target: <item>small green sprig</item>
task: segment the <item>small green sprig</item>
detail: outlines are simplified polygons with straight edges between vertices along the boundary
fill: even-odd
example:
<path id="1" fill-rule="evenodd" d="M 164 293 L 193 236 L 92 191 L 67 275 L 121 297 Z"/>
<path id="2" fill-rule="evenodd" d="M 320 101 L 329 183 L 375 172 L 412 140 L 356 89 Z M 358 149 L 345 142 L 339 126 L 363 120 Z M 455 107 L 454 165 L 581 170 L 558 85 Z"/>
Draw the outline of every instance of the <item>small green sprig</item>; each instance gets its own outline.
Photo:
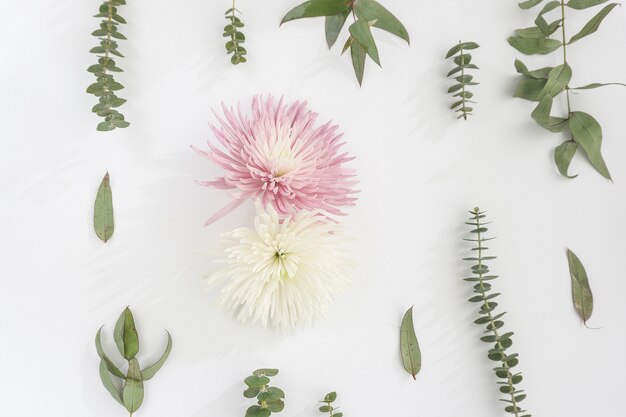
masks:
<path id="1" fill-rule="evenodd" d="M 123 71 L 116 64 L 112 56 L 124 57 L 119 51 L 116 39 L 127 39 L 124 35 L 118 31 L 118 26 L 127 22 L 119 15 L 117 7 L 126 4 L 126 0 L 105 0 L 101 5 L 98 13 L 93 17 L 102 18 L 99 29 L 91 33 L 100 40 L 100 45 L 93 48 L 89 52 L 96 54 L 99 62 L 89 67 L 88 71 L 95 75 L 96 81 L 87 88 L 87 92 L 99 98 L 99 103 L 92 108 L 93 112 L 104 119 L 97 127 L 97 131 L 108 131 L 129 126 L 129 122 L 125 121 L 123 115 L 116 109 L 127 101 L 118 97 L 115 92 L 125 87 L 114 79 L 112 73 Z"/>
<path id="2" fill-rule="evenodd" d="M 568 171 L 573 158 L 580 147 L 594 168 L 607 179 L 611 179 L 611 175 L 602 155 L 601 150 L 603 135 L 601 126 L 596 119 L 587 113 L 573 110 L 571 93 L 575 90 L 588 90 L 610 85 L 626 85 L 621 83 L 593 83 L 578 87 L 570 87 L 573 73 L 568 61 L 569 46 L 596 32 L 603 21 L 619 3 L 611 3 L 606 5 L 583 26 L 578 33 L 568 38 L 566 28 L 566 10 L 582 10 L 599 6 L 608 0 L 550 0 L 542 7 L 534 21 L 535 26 L 519 29 L 508 40 L 510 45 L 525 55 L 546 55 L 561 49 L 562 55 L 562 64 L 531 70 L 520 60 L 515 60 L 515 68 L 521 77 L 513 96 L 537 103 L 531 115 L 538 125 L 551 132 L 565 134 L 567 140 L 555 148 L 554 159 L 560 174 L 568 178 L 574 178 L 578 175 L 569 175 Z M 567 112 L 560 116 L 552 116 L 553 103 L 560 95 Z M 526 0 L 518 4 L 521 9 L 530 9 L 540 4 L 545 0 Z M 550 19 L 550 14 L 557 14 Z M 551 37 L 556 34 L 557 40 Z"/>
<path id="3" fill-rule="evenodd" d="M 100 365 L 99 372 L 102 383 L 114 399 L 126 408 L 131 417 L 139 408 L 143 401 L 144 395 L 144 382 L 152 378 L 161 368 L 169 356 L 172 346 L 172 338 L 167 330 L 167 346 L 161 357 L 152 365 L 142 370 L 136 357 L 139 350 L 139 340 L 132 313 L 128 306 L 119 317 L 114 330 L 114 340 L 120 353 L 128 362 L 127 374 L 123 373 L 104 352 L 101 341 L 101 327 L 98 331 L 95 339 L 96 349 L 100 359 Z M 113 381 L 112 376 L 122 381 L 121 387 Z"/>
<path id="4" fill-rule="evenodd" d="M 350 48 L 353 67 L 360 86 L 363 80 L 366 57 L 369 56 L 376 64 L 381 65 L 377 47 L 371 29 L 372 27 L 384 30 L 410 43 L 408 32 L 401 22 L 388 10 L 375 0 L 309 0 L 297 6 L 291 10 L 283 17 L 281 24 L 297 19 L 315 17 L 325 17 L 325 29 L 326 39 L 329 49 L 334 45 L 350 14 L 355 21 L 349 26 L 349 36 L 343 48 L 342 54 Z"/>
<path id="5" fill-rule="evenodd" d="M 500 400 L 506 403 L 504 411 L 516 417 L 531 417 L 519 405 L 526 397 L 523 390 L 518 389 L 517 385 L 523 380 L 521 373 L 514 373 L 513 368 L 519 364 L 518 354 L 508 352 L 512 344 L 512 332 L 502 333 L 503 323 L 502 318 L 507 312 L 495 314 L 495 310 L 498 304 L 493 300 L 501 294 L 492 292 L 492 281 L 498 277 L 491 274 L 485 261 L 495 259 L 495 256 L 483 256 L 484 252 L 489 249 L 482 244 L 494 238 L 485 238 L 484 235 L 488 230 L 482 220 L 486 217 L 485 213 L 476 208 L 470 212 L 472 216 L 466 224 L 472 227 L 471 233 L 475 238 L 463 239 L 468 241 L 475 242 L 476 246 L 472 250 L 474 255 L 463 259 L 474 263 L 471 268 L 472 276 L 463 280 L 474 283 L 473 291 L 474 295 L 468 301 L 480 304 L 479 317 L 473 322 L 485 327 L 485 336 L 481 337 L 481 341 L 491 344 L 492 348 L 488 352 L 488 358 L 498 363 L 494 369 L 496 376 L 500 379 L 498 383 L 500 392 L 507 397 Z"/>
<path id="6" fill-rule="evenodd" d="M 285 394 L 281 389 L 269 386 L 271 377 L 275 376 L 279 373 L 279 369 L 258 369 L 253 372 L 251 376 L 247 377 L 244 381 L 248 388 L 243 393 L 244 397 L 249 399 L 254 398 L 258 399 L 258 404 L 249 407 L 246 412 L 245 417 L 268 417 L 273 413 L 281 412 L 284 408 L 284 402 Z"/>
<path id="7" fill-rule="evenodd" d="M 336 400 L 337 396 L 336 392 L 332 392 L 327 394 L 320 403 L 325 404 L 319 407 L 319 411 L 323 413 L 328 413 L 329 417 L 342 417 L 344 413 L 340 412 L 335 412 L 339 407 L 333 407 L 332 403 Z"/>
<path id="8" fill-rule="evenodd" d="M 244 24 L 236 14 L 241 12 L 235 8 L 235 0 L 232 0 L 232 7 L 228 9 L 225 13 L 228 23 L 224 28 L 223 36 L 229 39 L 228 40 L 225 45 L 228 54 L 232 54 L 231 63 L 234 65 L 247 62 L 246 56 L 248 51 L 241 45 L 245 42 L 245 35 L 240 29 L 244 27 Z"/>
<path id="9" fill-rule="evenodd" d="M 449 107 L 460 113 L 457 119 L 462 119 L 467 120 L 467 117 L 472 114 L 473 108 L 467 103 L 477 103 L 471 100 L 473 93 L 468 90 L 467 86 L 478 85 L 479 83 L 473 81 L 473 76 L 467 73 L 467 69 L 478 69 L 477 66 L 471 63 L 472 55 L 466 51 L 479 48 L 478 44 L 474 42 L 460 42 L 450 49 L 446 55 L 446 59 L 452 58 L 456 66 L 448 72 L 447 76 L 450 77 L 454 76 L 456 83 L 448 89 L 448 93 L 452 94 L 456 101 Z"/>

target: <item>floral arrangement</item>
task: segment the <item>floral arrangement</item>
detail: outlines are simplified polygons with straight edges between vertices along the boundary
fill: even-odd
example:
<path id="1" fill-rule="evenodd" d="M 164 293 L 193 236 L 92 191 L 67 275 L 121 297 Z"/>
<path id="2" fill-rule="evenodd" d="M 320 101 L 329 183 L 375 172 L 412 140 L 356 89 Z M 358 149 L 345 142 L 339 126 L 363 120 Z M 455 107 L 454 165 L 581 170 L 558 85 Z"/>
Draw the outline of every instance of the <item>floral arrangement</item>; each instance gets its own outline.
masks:
<path id="1" fill-rule="evenodd" d="M 343 245 L 346 239 L 342 226 L 334 217 L 344 215 L 343 208 L 355 205 L 355 171 L 345 165 L 354 158 L 342 150 L 344 143 L 337 127 L 331 123 L 317 124 L 318 115 L 310 110 L 305 102 L 285 103 L 284 99 L 277 100 L 257 96 L 252 99 L 251 117 L 244 115 L 240 105 L 236 111 L 223 105 L 224 117 L 217 116 L 219 125 L 210 127 L 224 150 L 209 142 L 207 151 L 192 147 L 196 152 L 224 170 L 224 176 L 208 181 L 197 181 L 201 185 L 221 189 L 236 189 L 233 200 L 206 221 L 208 225 L 223 217 L 249 199 L 255 199 L 256 213 L 254 229 L 239 228 L 223 235 L 213 252 L 220 269 L 209 277 L 209 284 L 223 284 L 219 304 L 233 311 L 241 322 L 257 322 L 277 328 L 286 329 L 312 320 L 325 312 L 334 295 L 348 286 L 351 263 Z"/>

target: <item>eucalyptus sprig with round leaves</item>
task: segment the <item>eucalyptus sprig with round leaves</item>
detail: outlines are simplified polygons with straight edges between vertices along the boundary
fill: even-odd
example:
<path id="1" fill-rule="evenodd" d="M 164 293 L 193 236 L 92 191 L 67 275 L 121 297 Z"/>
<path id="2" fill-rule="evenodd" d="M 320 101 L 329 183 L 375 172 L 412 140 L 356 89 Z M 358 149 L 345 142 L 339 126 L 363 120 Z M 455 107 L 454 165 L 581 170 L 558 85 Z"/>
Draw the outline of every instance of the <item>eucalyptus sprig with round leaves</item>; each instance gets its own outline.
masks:
<path id="1" fill-rule="evenodd" d="M 285 406 L 284 402 L 285 394 L 281 389 L 270 386 L 270 377 L 276 376 L 280 371 L 277 369 L 258 369 L 253 372 L 251 376 L 247 377 L 244 381 L 248 388 L 243 393 L 244 397 L 249 399 L 256 398 L 258 404 L 249 407 L 246 412 L 245 417 L 268 417 L 273 413 L 281 412 Z"/>
<path id="2" fill-rule="evenodd" d="M 478 85 L 474 80 L 473 75 L 466 73 L 471 69 L 479 69 L 475 64 L 471 63 L 472 55 L 467 51 L 479 48 L 478 44 L 474 42 L 465 42 L 459 41 L 459 43 L 450 49 L 446 55 L 446 59 L 453 58 L 455 67 L 448 72 L 447 77 L 454 77 L 456 83 L 447 90 L 456 101 L 449 107 L 460 113 L 456 118 L 466 120 L 473 110 L 468 104 L 475 104 L 476 102 L 471 100 L 474 94 L 468 88 L 469 86 Z"/>
<path id="3" fill-rule="evenodd" d="M 521 373 L 513 370 L 519 363 L 518 354 L 509 352 L 512 345 L 513 332 L 503 332 L 504 323 L 502 319 L 506 312 L 495 313 L 498 303 L 494 300 L 501 294 L 492 291 L 492 282 L 499 276 L 492 275 L 485 262 L 497 258 L 493 256 L 485 256 L 484 254 L 488 249 L 484 243 L 495 238 L 486 238 L 484 234 L 488 231 L 483 220 L 487 215 L 476 207 L 470 212 L 471 216 L 466 223 L 472 227 L 471 233 L 473 237 L 464 240 L 476 243 L 472 250 L 472 256 L 462 259 L 473 263 L 471 270 L 473 275 L 463 280 L 473 283 L 473 295 L 468 301 L 479 304 L 479 317 L 473 322 L 484 327 L 484 335 L 479 339 L 493 346 L 488 352 L 488 358 L 498 364 L 493 370 L 499 379 L 498 383 L 500 392 L 506 397 L 499 400 L 506 404 L 504 411 L 516 417 L 531 417 L 526 410 L 522 409 L 520 404 L 526 397 L 526 393 L 517 387 L 523 378 Z"/>
<path id="4" fill-rule="evenodd" d="M 105 120 L 97 125 L 97 131 L 108 131 L 129 126 L 129 122 L 125 121 L 124 116 L 116 109 L 127 101 L 117 96 L 116 91 L 123 89 L 123 85 L 116 81 L 112 73 L 122 72 L 112 57 L 124 57 L 118 50 L 117 40 L 125 40 L 126 38 L 118 29 L 119 24 L 125 24 L 126 20 L 119 15 L 118 7 L 126 4 L 126 0 L 106 0 L 99 6 L 99 13 L 94 16 L 102 19 L 99 28 L 91 34 L 99 39 L 99 45 L 89 50 L 98 57 L 98 63 L 89 67 L 88 71 L 94 74 L 96 81 L 89 86 L 86 91 L 97 97 L 99 102 L 91 110 Z"/>
<path id="5" fill-rule="evenodd" d="M 247 51 L 245 47 L 241 46 L 245 41 L 245 35 L 241 30 L 244 26 L 244 24 L 236 14 L 241 12 L 235 8 L 236 4 L 234 0 L 232 2 L 232 7 L 225 11 L 226 21 L 228 22 L 224 29 L 223 37 L 228 39 L 225 45 L 228 54 L 231 55 L 231 63 L 234 65 L 247 62 L 246 55 L 247 55 Z"/>
<path id="6" fill-rule="evenodd" d="M 335 411 L 339 408 L 332 406 L 337 397 L 337 392 L 331 392 L 326 394 L 324 398 L 320 403 L 324 404 L 319 407 L 319 411 L 322 413 L 327 413 L 329 417 L 342 417 L 344 413 Z"/>
<path id="7" fill-rule="evenodd" d="M 114 340 L 121 355 L 128 363 L 127 371 L 125 375 L 105 353 L 101 341 L 101 327 L 97 332 L 95 340 L 96 349 L 100 359 L 100 365 L 99 372 L 101 380 L 104 386 L 114 399 L 126 408 L 131 417 L 141 406 L 144 396 L 144 382 L 152 378 L 161 368 L 169 356 L 172 348 L 172 337 L 167 330 L 167 346 L 163 354 L 156 362 L 142 370 L 136 357 L 139 351 L 139 338 L 131 310 L 127 307 L 120 316 L 115 326 L 114 333 Z M 121 380 L 121 384 L 113 381 L 113 377 Z"/>
<path id="8" fill-rule="evenodd" d="M 367 55 L 377 64 L 381 66 L 378 50 L 371 28 L 377 28 L 388 32 L 410 43 L 409 35 L 403 24 L 389 11 L 375 0 L 309 0 L 297 6 L 291 10 L 283 17 L 281 24 L 297 19 L 315 17 L 325 17 L 325 29 L 326 39 L 329 49 L 334 45 L 349 16 L 354 20 L 348 28 L 349 36 L 342 50 L 342 54 L 350 48 L 352 63 L 358 81 L 361 86 L 363 79 L 366 59 Z"/>
<path id="9" fill-rule="evenodd" d="M 577 33 L 568 38 L 566 23 L 566 11 L 579 11 L 595 7 L 607 2 L 607 0 L 553 0 L 545 3 L 539 12 L 532 26 L 516 30 L 514 35 L 508 39 L 510 45 L 525 55 L 546 55 L 561 49 L 562 55 L 562 64 L 531 70 L 520 60 L 515 60 L 515 67 L 521 78 L 513 96 L 537 103 L 531 115 L 538 125 L 551 132 L 564 134 L 568 139 L 554 149 L 554 159 L 560 174 L 568 178 L 577 177 L 568 173 L 574 155 L 581 149 L 594 168 L 607 179 L 612 179 L 601 152 L 603 133 L 599 122 L 592 116 L 585 112 L 573 110 L 572 93 L 578 90 L 588 90 L 610 85 L 626 85 L 619 83 L 593 83 L 578 87 L 570 87 L 573 72 L 567 60 L 568 56 L 569 46 L 596 32 L 605 18 L 619 3 L 610 3 L 597 12 Z M 557 116 L 552 115 L 554 100 L 561 97 L 566 108 L 565 114 Z M 545 0 L 528 0 L 519 3 L 520 8 L 529 9 L 541 4 Z"/>

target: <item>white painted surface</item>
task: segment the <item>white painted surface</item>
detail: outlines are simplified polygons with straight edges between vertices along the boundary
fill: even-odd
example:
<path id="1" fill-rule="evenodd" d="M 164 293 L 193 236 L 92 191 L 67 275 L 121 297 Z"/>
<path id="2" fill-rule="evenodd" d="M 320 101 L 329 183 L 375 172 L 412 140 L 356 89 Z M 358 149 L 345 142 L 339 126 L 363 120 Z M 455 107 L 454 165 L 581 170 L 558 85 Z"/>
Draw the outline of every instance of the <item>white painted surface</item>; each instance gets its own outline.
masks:
<path id="1" fill-rule="evenodd" d="M 461 279 L 465 274 L 465 212 L 477 204 L 488 210 L 497 239 L 491 246 L 500 258 L 491 267 L 503 277 L 496 283 L 521 360 L 528 407 L 536 416 L 622 416 L 626 345 L 626 283 L 623 272 L 626 195 L 626 145 L 622 110 L 626 91 L 615 87 L 578 94 L 573 100 L 574 107 L 595 114 L 605 130 L 604 154 L 616 182 L 605 181 L 578 155 L 571 169 L 581 177 L 571 182 L 558 176 L 550 155 L 561 139 L 533 125 L 530 104 L 513 98 L 515 51 L 504 41 L 513 29 L 530 25 L 534 17 L 511 2 L 415 2 L 388 0 L 384 3 L 406 23 L 413 40 L 410 48 L 385 33 L 377 33 L 384 69 L 368 64 L 363 88 L 358 89 L 347 57 L 326 50 L 321 19 L 296 22 L 278 28 L 278 20 L 297 1 L 239 2 L 246 25 L 250 63 L 232 68 L 224 53 L 221 32 L 227 1 L 131 1 L 121 12 L 130 23 L 123 30 L 130 40 L 121 42 L 125 112 L 131 128 L 103 134 L 95 132 L 94 98 L 83 92 L 93 79 L 85 70 L 95 60 L 90 54 L 97 1 L 5 2 L 0 19 L 2 141 L 0 147 L 3 228 L 0 234 L 0 415 L 15 417 L 46 416 L 125 416 L 125 412 L 100 385 L 93 336 L 102 323 L 109 340 L 116 317 L 128 303 L 136 314 L 142 346 L 139 358 L 144 365 L 157 357 L 165 346 L 164 327 L 172 332 L 175 350 L 161 372 L 146 385 L 146 399 L 137 416 L 241 417 L 250 403 L 241 396 L 243 378 L 256 367 L 280 367 L 275 383 L 288 392 L 284 416 L 316 416 L 315 401 L 334 389 L 347 416 L 502 416 L 496 385 L 474 320 L 474 306 L 465 301 L 471 290 Z M 193 179 L 211 178 L 220 172 L 188 149 L 210 138 L 211 107 L 248 100 L 254 93 L 284 94 L 289 100 L 308 99 L 312 108 L 341 125 L 359 171 L 361 194 L 347 221 L 357 239 L 353 288 L 337 299 L 326 320 L 289 334 L 242 326 L 215 306 L 216 293 L 205 293 L 202 278 L 210 269 L 210 260 L 205 254 L 221 232 L 253 222 L 251 203 L 209 228 L 201 228 L 204 219 L 227 201 L 227 193 L 196 186 Z M 596 35 L 570 48 L 575 84 L 625 80 L 626 14 L 617 8 Z M 445 51 L 460 38 L 480 42 L 476 116 L 468 123 L 456 122 L 448 108 Z M 597 304 L 590 325 L 603 330 L 585 330 L 572 309 L 565 247 L 575 250 L 588 268 Z M 91 219 L 96 189 L 106 169 L 111 173 L 117 225 L 113 239 L 104 246 L 93 234 Z M 415 304 L 415 324 L 425 360 L 416 383 L 402 370 L 398 352 L 398 331 L 403 312 Z M 559 54 L 526 61 L 534 66 L 558 63 Z M 582 25 L 584 20 L 574 17 L 569 25 Z"/>

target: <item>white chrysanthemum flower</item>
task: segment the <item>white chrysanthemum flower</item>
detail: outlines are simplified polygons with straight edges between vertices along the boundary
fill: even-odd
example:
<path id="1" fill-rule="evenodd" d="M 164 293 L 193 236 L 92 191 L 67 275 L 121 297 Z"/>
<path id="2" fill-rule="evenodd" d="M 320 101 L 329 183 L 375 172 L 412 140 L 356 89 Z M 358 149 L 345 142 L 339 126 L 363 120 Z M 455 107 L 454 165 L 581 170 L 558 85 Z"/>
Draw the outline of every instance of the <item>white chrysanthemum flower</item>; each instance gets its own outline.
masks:
<path id="1" fill-rule="evenodd" d="M 346 288 L 349 283 L 348 272 L 352 265 L 342 245 L 346 241 L 339 225 L 317 212 L 301 211 L 292 216 L 281 218 L 271 204 L 264 207 L 257 201 L 256 206 L 255 229 L 239 228 L 223 235 L 215 250 L 215 254 L 222 268 L 209 277 L 209 284 L 226 283 L 221 292 L 219 303 L 235 312 L 238 319 L 243 322 L 260 322 L 265 326 L 269 323 L 276 328 L 291 328 L 298 324 L 311 321 L 314 317 L 324 314 L 334 294 Z"/>

